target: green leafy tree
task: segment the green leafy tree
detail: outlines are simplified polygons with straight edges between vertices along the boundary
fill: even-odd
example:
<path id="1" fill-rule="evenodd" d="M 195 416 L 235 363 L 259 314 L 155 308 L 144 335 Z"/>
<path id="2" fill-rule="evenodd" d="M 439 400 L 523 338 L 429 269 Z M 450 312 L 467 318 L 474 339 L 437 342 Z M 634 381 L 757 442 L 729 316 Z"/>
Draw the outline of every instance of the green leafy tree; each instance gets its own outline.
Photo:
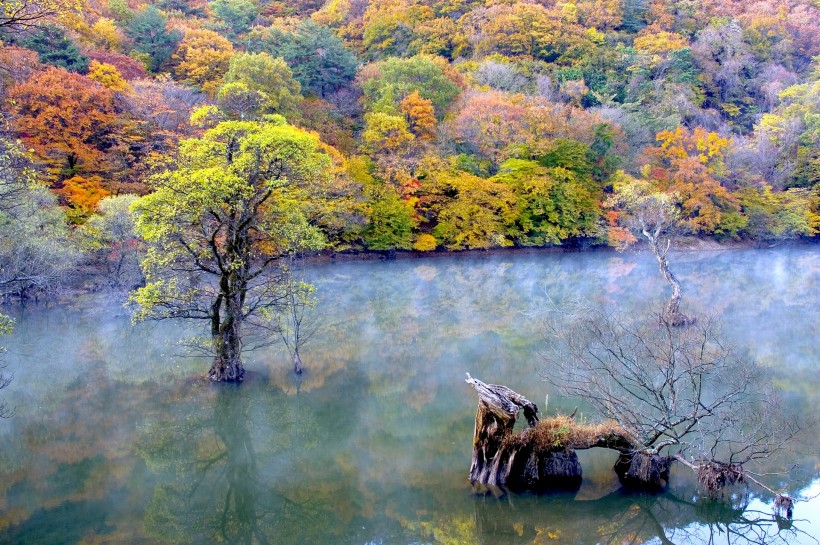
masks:
<path id="1" fill-rule="evenodd" d="M 153 177 L 151 181 L 155 191 L 134 203 L 137 233 L 150 245 L 142 267 L 148 283 L 133 294 L 131 300 L 138 305 L 135 319 L 188 318 L 208 322 L 214 358 L 208 377 L 215 381 L 241 382 L 244 375 L 241 353 L 246 329 L 263 323 L 286 304 L 287 269 L 282 258 L 297 250 L 322 248 L 323 237 L 306 219 L 295 202 L 288 197 L 288 190 L 297 186 L 314 186 L 329 174 L 330 160 L 322 151 L 317 137 L 279 121 L 265 123 L 231 121 L 221 123 L 198 138 L 186 140 L 180 144 L 175 168 Z"/>
<path id="2" fill-rule="evenodd" d="M 253 0 L 215 0 L 208 5 L 214 14 L 226 24 L 227 24 L 234 36 L 247 32 L 250 28 L 254 20 L 258 17 L 260 7 L 258 2 Z"/>
<path id="3" fill-rule="evenodd" d="M 86 73 L 89 66 L 89 59 L 81 53 L 76 44 L 68 37 L 63 29 L 59 27 L 48 25 L 37 29 L 28 36 L 19 41 L 21 45 L 38 53 L 40 62 L 75 72 Z"/>
<path id="4" fill-rule="evenodd" d="M 437 241 L 450 250 L 477 249 L 513 246 L 511 238 L 515 224 L 515 196 L 510 188 L 505 184 L 456 171 L 443 165 L 437 165 L 435 161 L 423 166 L 423 181 L 419 200 L 426 202 L 421 207 L 422 215 L 433 224 L 432 234 Z"/>
<path id="5" fill-rule="evenodd" d="M 431 101 L 438 117 L 442 118 L 447 108 L 460 93 L 460 88 L 446 71 L 447 63 L 443 59 L 425 55 L 418 55 L 407 59 L 391 58 L 371 66 L 371 70 L 364 73 L 361 83 L 367 105 L 371 110 L 389 113 L 399 113 L 401 101 L 415 91 L 421 98 Z"/>
<path id="6" fill-rule="evenodd" d="M 272 27 L 255 31 L 249 39 L 251 50 L 267 52 L 274 57 L 282 57 L 293 70 L 293 75 L 300 83 L 304 91 L 320 97 L 325 97 L 351 82 L 355 76 L 358 66 L 358 59 L 330 29 L 308 19 L 300 22 L 298 26 L 292 31 Z"/>
<path id="7" fill-rule="evenodd" d="M 168 20 L 166 16 L 152 4 L 135 13 L 130 19 L 126 27 L 126 33 L 134 42 L 136 51 L 150 56 L 150 69 L 155 72 L 170 58 L 182 37 L 181 32 L 167 29 Z"/>
<path id="8" fill-rule="evenodd" d="M 412 216 L 412 209 L 398 195 L 392 187 L 387 186 L 377 193 L 369 206 L 368 225 L 364 233 L 364 242 L 369 250 L 384 251 L 400 249 L 407 250 L 411 248 L 413 231 L 417 223 Z"/>
<path id="9" fill-rule="evenodd" d="M 15 296 L 24 299 L 55 289 L 69 276 L 80 256 L 72 241 L 64 213 L 57 207 L 56 198 L 44 185 L 38 183 L 31 158 L 20 150 L 19 143 L 0 137 L 0 297 Z"/>
<path id="10" fill-rule="evenodd" d="M 107 270 L 107 278 L 114 287 L 138 284 L 142 279 L 139 269 L 140 245 L 134 231 L 134 219 L 129 207 L 140 197 L 130 194 L 104 197 L 97 206 L 98 214 L 91 216 L 81 229 L 88 237 L 93 249 L 97 251 Z"/>
<path id="11" fill-rule="evenodd" d="M 273 57 L 267 53 L 238 53 L 231 58 L 229 67 L 224 77 L 224 85 L 217 94 L 234 98 L 238 95 L 243 96 L 248 100 L 260 102 L 261 106 L 255 109 L 264 113 L 277 113 L 287 117 L 296 113 L 296 107 L 302 98 L 300 93 L 301 89 L 299 82 L 293 78 L 293 73 L 283 59 Z M 234 87 L 224 88 L 237 83 L 243 84 L 246 88 Z M 254 93 L 262 93 L 262 98 L 258 94 L 254 97 L 250 95 Z"/>
<path id="12" fill-rule="evenodd" d="M 494 180 L 508 184 L 513 190 L 517 197 L 518 219 L 518 241 L 524 245 L 532 245 L 559 244 L 566 239 L 591 235 L 595 233 L 600 211 L 597 195 L 582 183 L 577 174 L 564 167 L 544 167 L 535 162 L 516 159 L 511 159 L 501 165 L 501 170 Z"/>

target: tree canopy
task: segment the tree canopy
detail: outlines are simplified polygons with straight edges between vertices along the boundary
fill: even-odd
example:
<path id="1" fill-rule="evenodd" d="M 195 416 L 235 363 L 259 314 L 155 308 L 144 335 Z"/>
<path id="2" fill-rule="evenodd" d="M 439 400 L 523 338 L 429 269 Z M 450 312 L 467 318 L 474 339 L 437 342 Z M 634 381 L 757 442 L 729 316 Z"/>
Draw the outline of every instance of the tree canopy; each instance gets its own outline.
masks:
<path id="1" fill-rule="evenodd" d="M 134 203 L 137 233 L 148 243 L 147 255 L 142 265 L 147 284 L 135 292 L 131 300 L 138 305 L 136 319 L 188 318 L 208 321 L 215 357 L 209 376 L 217 381 L 241 381 L 244 374 L 241 359 L 243 328 L 263 320 L 285 304 L 282 276 L 288 273 L 279 266 L 282 257 L 292 251 L 322 248 L 323 236 L 311 225 L 288 193 L 300 187 L 321 186 L 328 173 L 330 161 L 320 148 L 316 137 L 278 120 L 264 122 L 223 122 L 205 132 L 202 137 L 181 141 L 175 167 L 151 179 L 155 191 Z"/>

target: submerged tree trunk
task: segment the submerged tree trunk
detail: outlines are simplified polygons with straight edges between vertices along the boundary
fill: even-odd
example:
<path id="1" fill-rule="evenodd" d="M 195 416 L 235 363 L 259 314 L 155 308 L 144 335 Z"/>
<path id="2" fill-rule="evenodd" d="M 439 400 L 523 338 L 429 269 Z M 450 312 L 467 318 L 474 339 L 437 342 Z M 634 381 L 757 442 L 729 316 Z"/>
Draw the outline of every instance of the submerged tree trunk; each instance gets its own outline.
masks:
<path id="1" fill-rule="evenodd" d="M 468 375 L 467 382 L 475 389 L 479 397 L 474 433 L 474 444 L 470 475 L 471 483 L 480 490 L 504 487 L 536 490 L 577 488 L 581 483 L 582 469 L 576 453 L 578 449 L 601 448 L 613 449 L 620 453 L 614 469 L 622 485 L 629 488 L 644 490 L 660 490 L 668 483 L 670 466 L 673 458 L 659 455 L 641 445 L 615 423 L 593 424 L 577 424 L 572 416 L 560 416 L 539 420 L 536 405 L 507 387 L 482 382 Z M 516 434 L 513 429 L 518 413 L 522 408 L 530 426 Z"/>
<path id="2" fill-rule="evenodd" d="M 242 382 L 245 372 L 241 359 L 242 344 L 241 327 L 242 322 L 241 305 L 239 301 L 233 300 L 239 298 L 231 298 L 220 295 L 212 308 L 212 325 L 211 330 L 215 357 L 207 376 L 211 380 L 217 382 Z M 220 313 L 222 300 L 227 301 L 224 316 Z"/>
<path id="3" fill-rule="evenodd" d="M 665 248 L 662 247 L 662 242 L 654 235 L 644 230 L 644 234 L 649 242 L 650 247 L 658 262 L 660 271 L 666 281 L 672 287 L 672 294 L 665 308 L 665 317 L 672 326 L 682 326 L 691 323 L 690 319 L 680 312 L 680 304 L 682 297 L 682 292 L 680 283 L 671 271 L 666 257 L 670 247 L 671 242 L 667 239 Z"/>
<path id="4" fill-rule="evenodd" d="M 668 483 L 670 469 L 673 458 L 656 454 L 649 454 L 642 452 L 621 452 L 613 468 L 623 486 L 630 488 L 654 491 L 664 489 Z"/>

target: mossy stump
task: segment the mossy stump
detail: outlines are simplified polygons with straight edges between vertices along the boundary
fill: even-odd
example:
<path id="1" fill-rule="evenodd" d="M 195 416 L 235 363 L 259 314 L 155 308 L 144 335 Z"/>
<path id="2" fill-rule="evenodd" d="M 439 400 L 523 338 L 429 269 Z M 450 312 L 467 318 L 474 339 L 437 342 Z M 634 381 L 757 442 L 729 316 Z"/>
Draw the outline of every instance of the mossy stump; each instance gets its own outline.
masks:
<path id="1" fill-rule="evenodd" d="M 577 489 L 581 484 L 582 469 L 575 451 L 555 441 L 543 441 L 543 434 L 537 432 L 539 423 L 537 406 L 526 398 L 504 386 L 488 384 L 468 376 L 467 382 L 475 388 L 479 396 L 474 432 L 474 447 L 469 479 L 474 486 L 479 485 L 479 489 L 499 487 L 534 490 L 559 489 Z M 513 430 L 518 414 L 522 409 L 530 427 L 516 434 Z"/>

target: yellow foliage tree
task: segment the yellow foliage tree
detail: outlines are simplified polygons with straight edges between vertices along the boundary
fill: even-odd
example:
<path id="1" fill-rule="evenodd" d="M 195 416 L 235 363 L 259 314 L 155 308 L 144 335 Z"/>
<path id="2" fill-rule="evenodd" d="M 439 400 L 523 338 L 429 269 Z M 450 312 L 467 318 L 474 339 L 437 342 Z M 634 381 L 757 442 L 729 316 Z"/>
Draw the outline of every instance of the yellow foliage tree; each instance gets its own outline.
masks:
<path id="1" fill-rule="evenodd" d="M 123 33 L 112 19 L 101 17 L 90 28 L 93 42 L 97 45 L 108 50 L 119 50 L 126 38 Z"/>
<path id="2" fill-rule="evenodd" d="M 414 91 L 402 100 L 401 105 L 401 110 L 405 115 L 409 124 L 410 129 L 416 137 L 423 139 L 433 139 L 436 122 L 435 110 L 431 100 L 421 97 L 417 91 Z"/>
<path id="3" fill-rule="evenodd" d="M 88 77 L 103 86 L 115 92 L 128 93 L 133 91 L 133 89 L 114 66 L 110 64 L 90 61 Z"/>
<path id="4" fill-rule="evenodd" d="M 189 29 L 171 59 L 177 63 L 174 69 L 174 73 L 181 81 L 198 86 L 207 94 L 213 96 L 223 81 L 223 77 L 228 70 L 231 58 L 234 54 L 233 46 L 230 41 L 213 31 L 205 29 Z"/>
<path id="5" fill-rule="evenodd" d="M 397 153 L 405 149 L 407 145 L 415 139 L 414 135 L 408 130 L 408 123 L 404 117 L 378 112 L 367 114 L 365 130 L 362 134 L 363 148 L 370 153 Z"/>

